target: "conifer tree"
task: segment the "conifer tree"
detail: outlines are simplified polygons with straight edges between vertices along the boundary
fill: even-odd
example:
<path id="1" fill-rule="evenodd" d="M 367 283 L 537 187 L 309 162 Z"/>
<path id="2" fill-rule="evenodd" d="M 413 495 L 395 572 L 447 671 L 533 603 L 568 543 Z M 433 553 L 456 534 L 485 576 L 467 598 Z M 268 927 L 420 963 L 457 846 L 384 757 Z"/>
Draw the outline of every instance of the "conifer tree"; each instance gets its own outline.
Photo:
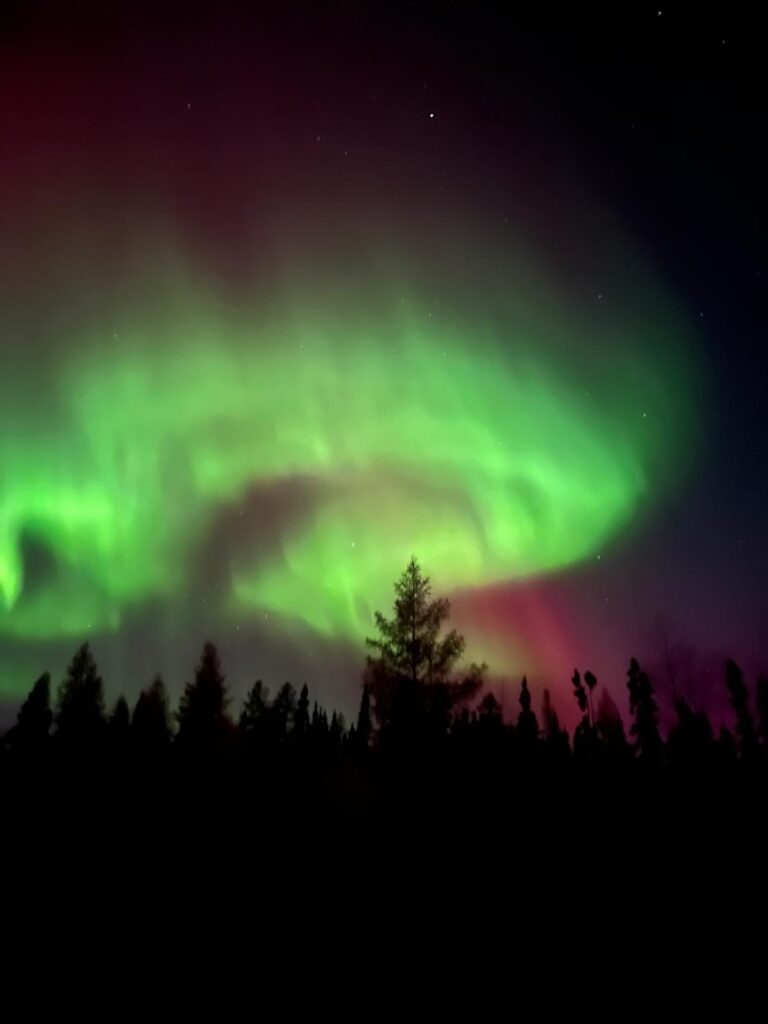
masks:
<path id="1" fill-rule="evenodd" d="M 658 707 L 651 682 L 647 674 L 641 668 L 634 656 L 630 661 L 627 686 L 629 691 L 630 710 L 633 716 L 633 720 L 630 731 L 635 740 L 635 749 L 640 757 L 649 762 L 657 762 L 661 757 L 663 748 L 658 726 Z"/>
<path id="2" fill-rule="evenodd" d="M 482 684 L 485 666 L 472 665 L 464 675 L 456 675 L 457 666 L 465 647 L 464 638 L 454 629 L 444 631 L 450 612 L 448 599 L 433 599 L 430 579 L 424 576 L 416 559 L 412 558 L 395 585 L 394 615 L 391 619 L 378 612 L 374 615 L 379 636 L 365 640 L 369 648 L 365 678 L 373 698 L 375 714 L 381 729 L 394 729 L 400 733 L 401 743 L 432 732 L 444 733 L 455 709 L 464 701 L 475 695 Z"/>
<path id="3" fill-rule="evenodd" d="M 73 750 L 78 748 L 83 752 L 99 741 L 105 724 L 103 683 L 88 643 L 84 643 L 76 652 L 68 668 L 67 675 L 59 686 L 55 719 L 57 728 L 56 733 L 59 743 Z"/>
<path id="4" fill-rule="evenodd" d="M 729 701 L 736 717 L 736 733 L 738 737 L 740 753 L 745 760 L 753 760 L 757 753 L 757 736 L 754 724 L 749 708 L 748 693 L 741 668 L 730 658 L 726 665 L 726 684 L 729 695 Z"/>
<path id="5" fill-rule="evenodd" d="M 196 669 L 194 681 L 185 685 L 177 715 L 179 728 L 177 739 L 180 749 L 197 754 L 210 753 L 221 749 L 225 741 L 229 726 L 226 710 L 229 700 L 217 648 L 212 642 L 208 641 L 204 645 L 200 661 Z"/>
<path id="6" fill-rule="evenodd" d="M 362 749 L 366 749 L 370 744 L 372 732 L 371 710 L 370 703 L 370 690 L 368 684 L 364 684 L 362 692 L 360 706 L 358 714 L 355 732 L 355 737 L 356 745 Z"/>
<path id="7" fill-rule="evenodd" d="M 36 681 L 18 713 L 16 724 L 12 732 L 13 747 L 33 753 L 41 751 L 48 739 L 53 717 L 50 702 L 50 674 L 46 671 Z"/>

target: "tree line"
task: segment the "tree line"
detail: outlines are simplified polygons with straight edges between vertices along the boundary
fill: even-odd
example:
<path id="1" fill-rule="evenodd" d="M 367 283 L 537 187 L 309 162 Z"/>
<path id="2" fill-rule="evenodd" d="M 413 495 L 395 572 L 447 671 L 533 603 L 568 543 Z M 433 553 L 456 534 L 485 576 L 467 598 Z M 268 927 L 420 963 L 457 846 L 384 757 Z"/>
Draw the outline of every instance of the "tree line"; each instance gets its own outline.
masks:
<path id="1" fill-rule="evenodd" d="M 433 599 L 431 585 L 414 557 L 396 584 L 393 615 L 375 614 L 376 636 L 369 639 L 359 711 L 349 727 L 343 716 L 312 701 L 306 683 L 299 691 L 288 681 L 272 696 L 260 678 L 250 688 L 236 717 L 230 710 L 231 700 L 217 647 L 206 641 L 192 680 L 185 685 L 177 710 L 172 711 L 166 686 L 159 675 L 142 691 L 132 709 L 122 695 L 107 713 L 103 680 L 89 645 L 85 642 L 74 655 L 53 698 L 50 673 L 42 674 L 21 706 L 15 724 L 1 739 L 5 759 L 34 759 L 49 751 L 73 760 L 98 756 L 150 763 L 168 757 L 199 759 L 258 756 L 276 752 L 413 754 L 443 748 L 459 753 L 496 751 L 553 764 L 584 763 L 715 766 L 738 762 L 753 767 L 768 765 L 768 677 L 759 677 L 752 697 L 739 665 L 730 659 L 724 669 L 724 687 L 733 716 L 733 728 L 723 724 L 717 733 L 707 715 L 679 695 L 674 701 L 674 723 L 663 737 L 653 682 L 634 657 L 630 660 L 626 680 L 630 718 L 628 731 L 615 701 L 591 671 L 574 671 L 570 684 L 580 717 L 572 736 L 563 727 L 547 689 L 537 715 L 526 677 L 522 677 L 514 719 L 508 722 L 498 699 L 485 685 L 486 665 L 460 666 L 465 639 L 446 625 L 451 611 L 447 599 Z"/>
<path id="2" fill-rule="evenodd" d="M 396 583 L 392 613 L 377 615 L 363 674 L 359 707 L 350 724 L 287 682 L 273 693 L 258 679 L 235 706 L 215 644 L 207 643 L 174 709 L 162 679 L 154 678 L 131 707 L 122 697 L 108 710 L 100 670 L 87 643 L 76 651 L 59 686 L 41 675 L 0 744 L 0 829 L 6 882 L 0 902 L 0 938 L 6 979 L 30 966 L 34 980 L 29 993 L 75 985 L 77 1005 L 94 977 L 117 973 L 115 992 L 166 985 L 196 1005 L 202 985 L 213 984 L 217 999 L 234 984 L 242 1006 L 280 1008 L 274 1018 L 388 1020 L 413 1017 L 414 992 L 429 1006 L 453 1002 L 458 978 L 507 1012 L 516 991 L 522 999 L 537 970 L 542 972 L 541 1005 L 549 1006 L 552 981 L 571 963 L 576 976 L 566 992 L 583 991 L 592 1010 L 605 1002 L 602 977 L 628 968 L 645 991 L 665 963 L 682 978 L 720 976 L 734 963 L 739 980 L 763 977 L 765 956 L 768 760 L 768 695 L 765 679 L 753 691 L 733 661 L 724 668 L 723 687 L 732 719 L 723 729 L 681 698 L 670 730 L 662 730 L 653 678 L 632 658 L 626 676 L 629 715 L 625 722 L 610 694 L 589 670 L 574 671 L 570 689 L 579 721 L 566 731 L 548 691 L 539 703 L 524 677 L 511 715 L 488 688 L 486 666 L 463 664 L 464 639 L 448 626 L 450 610 L 413 560 Z"/>

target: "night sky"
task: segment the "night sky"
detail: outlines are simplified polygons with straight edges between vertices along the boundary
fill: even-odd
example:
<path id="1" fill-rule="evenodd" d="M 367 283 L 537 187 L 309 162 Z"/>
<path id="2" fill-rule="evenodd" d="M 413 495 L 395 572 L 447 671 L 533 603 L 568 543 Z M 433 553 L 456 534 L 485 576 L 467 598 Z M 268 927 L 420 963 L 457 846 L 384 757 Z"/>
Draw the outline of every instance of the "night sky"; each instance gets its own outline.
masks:
<path id="1" fill-rule="evenodd" d="M 766 83 L 757 27 L 746 5 L 520 5 L 500 14 L 481 4 L 316 6 L 286 15 L 262 4 L 2 4 L 0 19 L 0 686 L 6 716 L 44 668 L 59 679 L 77 643 L 90 639 L 111 695 L 135 696 L 158 669 L 177 695 L 207 637 L 217 640 L 236 697 L 259 675 L 273 688 L 288 678 L 349 714 L 357 704 L 364 638 L 411 553 L 451 602 L 471 658 L 486 661 L 511 710 L 520 674 L 567 704 L 573 667 L 589 668 L 618 695 L 631 653 L 708 705 L 726 653 L 751 670 L 768 665 L 765 280 Z"/>

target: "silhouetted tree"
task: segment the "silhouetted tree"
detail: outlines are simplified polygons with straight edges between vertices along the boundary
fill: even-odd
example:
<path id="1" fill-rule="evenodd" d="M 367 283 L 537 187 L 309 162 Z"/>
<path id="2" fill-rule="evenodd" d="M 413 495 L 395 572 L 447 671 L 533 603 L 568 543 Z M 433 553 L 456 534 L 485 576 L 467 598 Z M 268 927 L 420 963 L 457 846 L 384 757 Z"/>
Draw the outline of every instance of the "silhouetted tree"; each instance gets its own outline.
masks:
<path id="1" fill-rule="evenodd" d="M 652 685 L 646 673 L 642 671 L 637 660 L 632 657 L 628 671 L 628 683 L 630 710 L 634 717 L 630 731 L 635 740 L 635 748 L 640 757 L 649 762 L 656 762 L 661 758 L 662 744 L 658 726 L 658 706 L 655 699 Z"/>
<path id="2" fill-rule="evenodd" d="M 129 748 L 130 726 L 130 711 L 125 697 L 121 695 L 118 698 L 108 719 L 106 736 L 108 743 L 108 753 L 111 758 L 119 762 L 127 757 Z"/>
<path id="3" fill-rule="evenodd" d="M 618 706 L 607 690 L 603 688 L 601 693 L 595 718 L 595 728 L 598 736 L 604 745 L 606 752 L 614 758 L 620 758 L 629 754 L 629 746 L 627 741 L 623 721 Z"/>
<path id="4" fill-rule="evenodd" d="M 208 641 L 204 645 L 200 661 L 196 670 L 194 682 L 185 685 L 177 715 L 179 728 L 177 742 L 181 750 L 199 755 L 222 751 L 231 726 L 226 713 L 228 697 L 217 648 L 212 642 Z"/>
<path id="5" fill-rule="evenodd" d="M 315 700 L 314 704 L 310 729 L 310 734 L 312 746 L 316 751 L 325 749 L 327 744 L 329 729 L 327 714 L 324 709 L 320 708 Z"/>
<path id="6" fill-rule="evenodd" d="M 329 743 L 333 749 L 338 749 L 341 745 L 345 731 L 345 725 L 344 716 L 334 710 L 332 714 L 329 730 Z"/>
<path id="7" fill-rule="evenodd" d="M 489 691 L 483 695 L 474 714 L 470 717 L 467 709 L 463 709 L 461 715 L 456 718 L 451 734 L 460 738 L 463 732 L 468 739 L 479 741 L 479 751 L 485 757 L 497 755 L 502 752 L 507 734 L 507 728 L 504 723 L 502 706 L 494 693 Z"/>
<path id="8" fill-rule="evenodd" d="M 99 741 L 105 724 L 103 683 L 88 643 L 84 643 L 76 652 L 68 668 L 66 677 L 59 686 L 55 718 L 57 729 L 56 733 L 58 742 L 71 750 L 86 751 Z"/>
<path id="9" fill-rule="evenodd" d="M 454 709 L 463 701 L 475 695 L 482 684 L 485 666 L 472 665 L 463 676 L 456 678 L 454 672 L 466 644 L 455 628 L 441 635 L 450 613 L 448 599 L 432 599 L 430 582 L 413 557 L 395 586 L 394 616 L 389 620 L 380 611 L 374 614 L 379 637 L 365 640 L 372 653 L 368 656 L 365 678 L 373 698 L 375 714 L 380 727 L 397 731 L 401 742 L 412 741 L 428 733 L 444 733 Z"/>
<path id="10" fill-rule="evenodd" d="M 588 688 L 583 682 L 580 672 L 575 668 L 571 681 L 578 707 L 582 714 L 581 719 L 574 732 L 574 755 L 582 761 L 592 760 L 598 755 L 599 747 L 598 739 L 591 715 L 591 692 L 598 681 L 590 671 L 585 674 L 585 682 L 588 675 L 590 684 Z"/>
<path id="11" fill-rule="evenodd" d="M 370 690 L 368 685 L 364 683 L 355 731 L 355 741 L 357 746 L 362 749 L 367 749 L 370 744 L 372 729 L 371 711 L 370 702 Z"/>
<path id="12" fill-rule="evenodd" d="M 108 724 L 111 742 L 127 740 L 130 724 L 130 711 L 126 700 L 124 696 L 120 695 L 117 700 L 109 717 Z"/>
<path id="13" fill-rule="evenodd" d="M 39 755 L 47 743 L 53 718 L 50 702 L 50 674 L 46 672 L 38 678 L 18 713 L 16 724 L 9 739 L 13 748 L 31 755 Z"/>
<path id="14" fill-rule="evenodd" d="M 588 698 L 587 691 L 582 682 L 580 672 L 575 668 L 571 681 L 574 689 L 574 693 L 579 709 L 583 716 L 588 716 Z"/>
<path id="15" fill-rule="evenodd" d="M 298 701 L 295 689 L 290 682 L 285 682 L 280 688 L 270 708 L 270 716 L 274 737 L 280 741 L 284 741 L 293 730 Z"/>
<path id="16" fill-rule="evenodd" d="M 726 725 L 721 725 L 718 740 L 718 751 L 721 764 L 726 764 L 736 761 L 738 750 L 736 739 L 732 731 Z"/>
<path id="17" fill-rule="evenodd" d="M 596 723 L 593 702 L 593 692 L 597 684 L 597 679 L 591 671 L 587 670 L 584 676 L 584 684 L 587 690 L 588 702 L 588 711 L 590 724 L 593 728 Z"/>
<path id="18" fill-rule="evenodd" d="M 255 731 L 263 720 L 269 707 L 269 691 L 261 679 L 257 679 L 248 692 L 246 696 L 239 720 L 239 729 L 246 734 Z"/>
<path id="19" fill-rule="evenodd" d="M 503 717 L 501 704 L 494 694 L 490 691 L 484 694 L 477 707 L 477 721 L 492 724 L 494 728 L 503 725 Z"/>
<path id="20" fill-rule="evenodd" d="M 142 756 L 153 758 L 163 755 L 169 748 L 172 736 L 168 698 L 165 685 L 161 677 L 157 675 L 147 690 L 141 691 L 133 712 L 131 724 L 131 738 L 134 749 Z"/>
<path id="21" fill-rule="evenodd" d="M 726 664 L 726 684 L 729 694 L 729 701 L 734 711 L 736 719 L 736 733 L 739 739 L 739 746 L 742 757 L 746 760 L 753 760 L 757 753 L 757 735 L 749 708 L 748 693 L 741 668 L 730 658 Z"/>
<path id="22" fill-rule="evenodd" d="M 293 732 L 294 738 L 300 741 L 305 737 L 309 729 L 310 723 L 309 700 L 309 693 L 307 684 L 305 682 L 300 692 L 294 715 Z"/>
<path id="23" fill-rule="evenodd" d="M 539 728 L 537 718 L 531 707 L 531 695 L 529 690 L 526 676 L 523 676 L 519 701 L 521 709 L 517 721 L 515 733 L 519 745 L 525 750 L 530 750 L 538 740 Z"/>
<path id="24" fill-rule="evenodd" d="M 550 756 L 557 760 L 561 760 L 569 755 L 570 750 L 567 732 L 561 727 L 558 715 L 552 703 L 549 689 L 545 688 L 543 693 L 542 708 L 543 735 L 545 744 Z"/>
<path id="25" fill-rule="evenodd" d="M 257 679 L 246 695 L 239 718 L 238 729 L 243 748 L 250 756 L 263 755 L 274 747 L 274 724 L 271 714 L 271 705 L 268 688 L 261 679 Z"/>
<path id="26" fill-rule="evenodd" d="M 713 737 L 711 724 L 707 715 L 702 712 L 695 712 L 685 698 L 679 696 L 674 703 L 676 718 L 675 722 L 670 730 L 666 745 L 667 755 L 671 763 L 677 765 L 683 764 L 700 766 L 712 757 Z"/>

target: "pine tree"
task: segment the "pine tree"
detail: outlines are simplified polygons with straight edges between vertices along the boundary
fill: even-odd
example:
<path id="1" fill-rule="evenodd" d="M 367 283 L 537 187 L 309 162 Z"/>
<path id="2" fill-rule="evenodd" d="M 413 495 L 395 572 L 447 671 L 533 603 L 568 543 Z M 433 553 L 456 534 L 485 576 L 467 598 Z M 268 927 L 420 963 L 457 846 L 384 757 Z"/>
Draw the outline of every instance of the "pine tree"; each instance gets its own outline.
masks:
<path id="1" fill-rule="evenodd" d="M 141 691 L 133 712 L 131 723 L 131 738 L 133 747 L 140 755 L 152 758 L 161 756 L 169 748 L 172 736 L 167 690 L 161 677 L 157 675 L 147 690 Z"/>
<path id="2" fill-rule="evenodd" d="M 596 683 L 596 679 L 591 672 L 585 673 L 584 683 L 579 671 L 575 668 L 571 681 L 576 701 L 582 717 L 574 732 L 574 741 L 573 748 L 574 754 L 579 760 L 589 761 L 598 756 L 599 745 L 591 714 L 591 693 Z"/>
<path id="3" fill-rule="evenodd" d="M 568 756 L 570 749 L 567 732 L 561 727 L 558 715 L 552 703 L 549 689 L 545 688 L 543 692 L 542 707 L 543 735 L 547 750 L 552 757 L 562 759 Z"/>
<path id="4" fill-rule="evenodd" d="M 523 676 L 519 701 L 521 710 L 518 716 L 515 734 L 519 744 L 523 749 L 530 750 L 538 739 L 539 729 L 537 718 L 531 707 L 532 700 L 528 685 L 526 676 Z"/>
<path id="5" fill-rule="evenodd" d="M 103 683 L 88 643 L 84 643 L 76 652 L 69 666 L 67 675 L 59 687 L 57 699 L 56 721 L 58 742 L 72 750 L 78 749 L 85 751 L 99 741 L 105 724 Z"/>
<path id="6" fill-rule="evenodd" d="M 619 708 L 607 690 L 603 687 L 595 717 L 595 730 L 607 753 L 614 758 L 622 758 L 629 754 L 629 745 L 626 738 L 624 724 Z"/>
<path id="7" fill-rule="evenodd" d="M 370 690 L 368 685 L 364 683 L 355 731 L 355 741 L 357 746 L 362 749 L 367 749 L 370 744 L 372 732 L 371 710 L 370 703 Z"/>
<path id="8" fill-rule="evenodd" d="M 196 670 L 194 682 L 186 684 L 177 714 L 179 728 L 177 739 L 180 749 L 199 754 L 207 754 L 221 750 L 225 743 L 230 724 L 226 712 L 229 701 L 224 676 L 221 670 L 219 655 L 216 646 L 208 640 L 204 645 L 200 661 Z"/>
<path id="9" fill-rule="evenodd" d="M 368 655 L 365 679 L 374 702 L 374 711 L 380 727 L 398 732 L 401 741 L 414 740 L 430 732 L 445 734 L 452 712 L 464 701 L 475 695 L 482 684 L 485 666 L 472 665 L 467 673 L 457 679 L 454 672 L 466 646 L 464 640 L 454 628 L 442 635 L 450 613 L 450 605 L 446 599 L 433 599 L 430 580 L 422 574 L 416 559 L 412 558 L 395 586 L 394 616 L 389 620 L 379 611 L 374 615 L 379 637 L 365 639 L 372 654 Z"/>
<path id="10" fill-rule="evenodd" d="M 127 702 L 124 696 L 120 694 L 109 717 L 108 724 L 111 736 L 122 738 L 127 738 L 130 723 L 130 713 Z"/>
<path id="11" fill-rule="evenodd" d="M 240 739 L 246 749 L 250 754 L 263 753 L 272 744 L 270 711 L 269 688 L 258 678 L 247 693 L 239 718 L 238 728 Z"/>
<path id="12" fill-rule="evenodd" d="M 47 743 L 53 718 L 50 702 L 50 674 L 46 672 L 38 678 L 18 713 L 16 725 L 12 731 L 11 741 L 14 748 L 31 754 L 40 752 Z"/>
<path id="13" fill-rule="evenodd" d="M 742 758 L 746 760 L 753 760 L 757 753 L 757 735 L 749 708 L 748 693 L 741 668 L 730 658 L 726 665 L 726 684 L 729 694 L 729 701 L 734 711 L 736 719 L 736 733 L 739 739 L 739 747 Z"/>
<path id="14" fill-rule="evenodd" d="M 714 737 L 708 716 L 702 712 L 695 712 L 684 697 L 678 697 L 674 703 L 676 720 L 670 731 L 666 746 L 667 754 L 671 764 L 701 765 L 712 758 Z"/>
<path id="15" fill-rule="evenodd" d="M 276 740 L 283 741 L 292 733 L 295 723 L 295 716 L 298 704 L 296 690 L 290 682 L 286 682 L 280 688 L 270 708 L 270 717 L 272 724 L 272 731 Z"/>
<path id="16" fill-rule="evenodd" d="M 329 730 L 329 743 L 332 749 L 338 749 L 342 744 L 345 731 L 345 725 L 344 716 L 334 710 L 332 714 Z"/>
<path id="17" fill-rule="evenodd" d="M 580 672 L 575 668 L 571 681 L 574 689 L 574 693 L 579 709 L 583 716 L 588 716 L 588 699 L 587 692 L 582 682 Z"/>
<path id="18" fill-rule="evenodd" d="M 125 697 L 121 695 L 116 702 L 107 722 L 107 737 L 109 746 L 108 751 L 109 755 L 119 760 L 125 758 L 128 752 L 130 732 L 130 711 Z"/>
<path id="19" fill-rule="evenodd" d="M 486 692 L 480 702 L 477 709 L 476 719 L 473 724 L 482 745 L 482 750 L 484 754 L 500 750 L 503 743 L 506 728 L 504 724 L 502 706 L 493 692 Z M 452 735 L 466 727 L 469 721 L 468 714 L 462 713 L 461 723 L 457 722 L 458 729 L 452 730 Z"/>
<path id="20" fill-rule="evenodd" d="M 316 752 L 321 752 L 327 748 L 328 742 L 329 727 L 327 713 L 319 707 L 317 701 L 315 701 L 313 707 L 309 736 L 312 749 Z"/>
<path id="21" fill-rule="evenodd" d="M 593 702 L 593 692 L 597 684 L 597 678 L 591 671 L 587 670 L 584 676 L 584 683 L 586 687 L 588 699 L 588 710 L 590 726 L 594 728 L 595 724 L 595 716 Z"/>
<path id="22" fill-rule="evenodd" d="M 305 682 L 300 692 L 294 715 L 293 735 L 296 740 L 301 741 L 306 735 L 309 729 L 310 722 L 309 705 L 309 693 L 307 684 Z"/>
<path id="23" fill-rule="evenodd" d="M 659 762 L 662 752 L 662 745 L 658 727 L 658 706 L 656 702 L 652 685 L 646 673 L 642 671 L 636 659 L 632 657 L 628 671 L 628 687 L 631 713 L 634 717 L 630 731 L 635 740 L 635 748 L 641 758 L 650 763 Z"/>

